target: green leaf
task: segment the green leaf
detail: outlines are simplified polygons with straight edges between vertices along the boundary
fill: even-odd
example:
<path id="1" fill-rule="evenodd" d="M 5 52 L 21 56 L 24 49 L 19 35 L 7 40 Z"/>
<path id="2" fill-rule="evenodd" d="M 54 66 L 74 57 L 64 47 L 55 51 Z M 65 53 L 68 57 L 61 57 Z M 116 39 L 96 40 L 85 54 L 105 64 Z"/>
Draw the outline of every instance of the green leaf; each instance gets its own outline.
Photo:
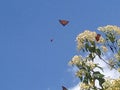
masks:
<path id="1" fill-rule="evenodd" d="M 103 88 L 102 84 L 105 82 L 104 75 L 102 74 L 98 71 L 97 71 L 93 73 L 94 79 L 97 79 L 99 81 L 99 85 Z"/>
<path id="2" fill-rule="evenodd" d="M 103 78 L 105 76 L 102 74 L 98 71 L 97 71 L 93 73 L 94 78 L 96 79 Z"/>
<path id="3" fill-rule="evenodd" d="M 84 80 L 83 79 L 83 78 L 79 76 L 80 81 Z"/>
<path id="4" fill-rule="evenodd" d="M 89 42 L 88 39 L 85 39 L 85 42 Z"/>
<path id="5" fill-rule="evenodd" d="M 97 67 L 103 71 L 103 68 L 97 65 Z"/>
<path id="6" fill-rule="evenodd" d="M 89 47 L 89 51 L 91 52 L 95 52 L 95 47 L 93 46 L 94 47 Z"/>
<path id="7" fill-rule="evenodd" d="M 111 42 L 114 43 L 115 42 L 115 38 L 113 34 L 111 33 L 109 33 L 107 37 L 108 37 Z"/>
<path id="8" fill-rule="evenodd" d="M 120 68 L 120 63 L 118 63 L 117 64 Z"/>
<path id="9" fill-rule="evenodd" d="M 99 80 L 98 78 L 99 84 L 102 88 L 103 88 L 102 84 L 106 81 L 105 80 L 104 78 L 100 78 Z"/>
<path id="10" fill-rule="evenodd" d="M 91 53 L 89 54 L 89 58 L 91 58 L 92 60 L 96 57 L 91 54 L 93 53 Z"/>
<path id="11" fill-rule="evenodd" d="M 88 77 L 84 77 L 83 83 L 89 84 L 88 83 Z"/>
<path id="12" fill-rule="evenodd" d="M 89 48 L 89 44 L 87 42 L 85 45 L 85 49 L 87 52 Z"/>
<path id="13" fill-rule="evenodd" d="M 92 44 L 95 48 L 95 42 L 93 41 L 91 41 L 91 46 Z"/>
<path id="14" fill-rule="evenodd" d="M 96 53 L 99 57 L 101 54 L 101 53 L 100 49 L 96 49 Z"/>
<path id="15" fill-rule="evenodd" d="M 120 49 L 118 52 L 118 55 L 120 55 Z"/>

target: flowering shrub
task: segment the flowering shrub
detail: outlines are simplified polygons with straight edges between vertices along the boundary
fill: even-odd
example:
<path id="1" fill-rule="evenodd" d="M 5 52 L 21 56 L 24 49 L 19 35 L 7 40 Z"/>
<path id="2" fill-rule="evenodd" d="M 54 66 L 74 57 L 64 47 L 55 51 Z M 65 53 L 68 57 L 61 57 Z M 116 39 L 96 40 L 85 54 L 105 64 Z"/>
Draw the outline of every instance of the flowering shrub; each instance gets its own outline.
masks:
<path id="1" fill-rule="evenodd" d="M 91 30 L 86 30 L 82 33 L 81 33 L 76 37 L 77 47 L 78 50 L 84 54 L 76 55 L 69 61 L 69 63 L 70 65 L 75 66 L 79 69 L 78 70 L 75 75 L 79 78 L 81 83 L 80 84 L 80 90 L 120 90 L 120 78 L 116 79 L 107 78 L 97 69 L 101 69 L 99 70 L 104 71 L 104 68 L 99 65 L 99 62 L 97 63 L 94 62 L 96 56 L 97 56 L 108 65 L 110 69 L 114 69 L 119 71 L 117 72 L 120 72 L 120 27 L 111 25 L 106 25 L 108 26 L 98 27 L 98 30 L 102 32 L 104 34 L 98 34 L 95 32 L 89 31 Z M 113 55 L 108 59 L 104 59 L 103 56 L 108 53 L 113 53 Z M 96 79 L 99 83 L 99 88 L 96 84 Z"/>

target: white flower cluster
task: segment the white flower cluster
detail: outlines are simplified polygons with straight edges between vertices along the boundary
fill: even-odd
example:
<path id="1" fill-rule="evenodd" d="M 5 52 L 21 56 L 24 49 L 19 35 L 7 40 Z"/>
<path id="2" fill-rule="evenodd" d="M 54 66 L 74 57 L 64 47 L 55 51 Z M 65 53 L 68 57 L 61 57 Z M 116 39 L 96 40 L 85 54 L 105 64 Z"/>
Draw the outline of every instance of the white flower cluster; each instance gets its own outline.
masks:
<path id="1" fill-rule="evenodd" d="M 86 65 L 90 67 L 90 69 L 94 69 L 96 66 L 96 64 L 92 61 L 88 61 L 87 60 Z"/>
<path id="2" fill-rule="evenodd" d="M 104 83 L 103 84 L 104 89 L 105 88 L 109 88 L 112 82 L 112 80 L 108 77 L 109 78 L 104 78 L 106 79 Z"/>
<path id="3" fill-rule="evenodd" d="M 81 89 L 79 90 L 90 90 L 90 86 L 91 87 L 89 84 L 81 83 L 80 82 L 80 87 Z"/>
<path id="4" fill-rule="evenodd" d="M 105 41 L 103 37 L 101 35 L 98 41 L 97 42 L 95 36 L 96 38 L 97 34 L 96 32 L 92 32 L 88 30 L 83 31 L 85 32 L 79 34 L 76 38 L 77 43 L 77 47 L 79 50 L 83 48 L 84 46 L 84 42 L 87 40 L 91 42 L 92 40 L 92 42 L 95 41 L 98 43 L 104 43 L 104 41 Z"/>
<path id="5" fill-rule="evenodd" d="M 107 79 L 103 84 L 103 88 L 106 90 L 120 90 L 120 78 L 116 79 Z"/>
<path id="6" fill-rule="evenodd" d="M 89 41 L 95 41 L 95 36 L 97 35 L 96 32 L 92 32 L 88 30 L 83 31 L 85 32 L 79 34 L 76 38 L 77 41 L 83 42 L 87 39 Z"/>
<path id="7" fill-rule="evenodd" d="M 84 42 L 87 38 L 88 41 L 95 41 L 95 36 L 97 35 L 96 32 L 92 32 L 88 30 L 83 31 L 85 32 L 79 34 L 76 38 L 77 44 L 78 44 L 77 47 L 79 50 L 83 48 L 84 46 Z"/>
<path id="8" fill-rule="evenodd" d="M 118 27 L 114 25 L 106 25 L 108 26 L 98 27 L 98 30 L 108 33 L 106 32 L 113 32 L 119 35 L 120 35 L 120 27 Z"/>
<path id="9" fill-rule="evenodd" d="M 82 77 L 82 75 L 85 75 L 85 70 L 81 69 L 82 70 L 79 70 L 75 73 L 77 77 Z"/>
<path id="10" fill-rule="evenodd" d="M 82 60 L 81 62 L 82 58 L 83 57 L 76 55 L 71 59 L 73 60 L 70 60 L 69 64 L 72 65 L 82 65 Z"/>

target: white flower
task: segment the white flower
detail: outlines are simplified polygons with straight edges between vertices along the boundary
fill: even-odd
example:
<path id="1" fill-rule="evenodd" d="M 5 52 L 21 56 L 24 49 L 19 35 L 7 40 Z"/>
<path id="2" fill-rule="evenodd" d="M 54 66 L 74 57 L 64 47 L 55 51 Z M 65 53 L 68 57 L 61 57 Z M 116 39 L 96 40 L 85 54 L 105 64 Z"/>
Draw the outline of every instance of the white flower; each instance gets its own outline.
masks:
<path id="1" fill-rule="evenodd" d="M 95 41 L 95 38 L 97 34 L 95 33 L 97 32 L 92 32 L 88 30 L 83 31 L 85 32 L 79 34 L 76 38 L 77 43 L 77 47 L 79 50 L 83 48 L 84 46 L 84 44 L 86 40 L 91 41 Z"/>
<path id="2" fill-rule="evenodd" d="M 96 65 L 93 61 L 87 61 L 86 64 L 88 66 L 92 69 L 94 69 Z"/>
<path id="3" fill-rule="evenodd" d="M 90 88 L 90 86 L 89 85 L 84 83 L 80 83 L 80 86 L 81 90 L 89 90 Z"/>
<path id="4" fill-rule="evenodd" d="M 115 33 L 116 35 L 120 35 L 120 27 L 118 27 L 114 25 L 106 25 L 108 26 L 98 27 L 98 30 L 108 33 L 107 32 Z"/>
<path id="5" fill-rule="evenodd" d="M 83 57 L 76 55 L 75 55 L 69 63 L 71 65 L 81 65 L 82 64 L 82 60 L 81 62 L 82 58 Z"/>
<path id="6" fill-rule="evenodd" d="M 108 51 L 107 47 L 103 46 L 101 46 L 102 50 L 102 51 L 107 52 Z"/>
<path id="7" fill-rule="evenodd" d="M 85 72 L 85 71 L 81 69 L 82 70 L 77 71 L 76 74 L 77 77 L 82 77 L 83 74 L 84 76 Z"/>

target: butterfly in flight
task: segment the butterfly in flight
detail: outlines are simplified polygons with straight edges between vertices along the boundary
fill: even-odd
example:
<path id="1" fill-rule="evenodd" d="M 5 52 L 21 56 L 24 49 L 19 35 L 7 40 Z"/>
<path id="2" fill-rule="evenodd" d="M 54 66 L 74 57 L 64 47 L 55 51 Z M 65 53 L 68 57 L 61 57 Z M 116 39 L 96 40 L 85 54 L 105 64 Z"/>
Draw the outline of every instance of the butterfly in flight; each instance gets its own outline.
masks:
<path id="1" fill-rule="evenodd" d="M 101 36 L 100 34 L 97 34 L 96 38 L 95 36 L 96 41 L 100 41 L 99 40 Z"/>
<path id="2" fill-rule="evenodd" d="M 64 20 L 59 20 L 60 24 L 63 24 L 61 25 L 66 26 L 69 22 L 70 21 Z"/>
<path id="3" fill-rule="evenodd" d="M 50 42 L 53 42 L 54 39 L 50 39 Z"/>
<path id="4" fill-rule="evenodd" d="M 66 87 L 62 86 L 62 90 L 68 90 Z"/>

